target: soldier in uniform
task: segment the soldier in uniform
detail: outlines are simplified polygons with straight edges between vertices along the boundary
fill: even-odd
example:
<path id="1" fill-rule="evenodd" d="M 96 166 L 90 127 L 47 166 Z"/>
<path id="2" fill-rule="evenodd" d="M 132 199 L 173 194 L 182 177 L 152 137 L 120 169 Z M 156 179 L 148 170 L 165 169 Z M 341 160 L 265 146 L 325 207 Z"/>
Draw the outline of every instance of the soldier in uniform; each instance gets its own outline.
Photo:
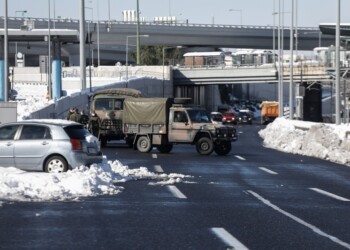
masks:
<path id="1" fill-rule="evenodd" d="M 81 118 L 80 123 L 81 123 L 86 127 L 88 123 L 89 119 L 89 117 L 85 114 L 83 110 L 80 112 Z"/>
<path id="2" fill-rule="evenodd" d="M 76 122 L 81 123 L 81 115 L 79 114 L 79 110 L 76 108 L 74 108 L 74 113 L 71 114 L 69 118 L 70 121 L 72 121 Z"/>
<path id="3" fill-rule="evenodd" d="M 70 116 L 74 113 L 74 108 L 72 107 L 70 108 L 69 108 L 66 119 L 69 120 L 70 120 Z"/>
<path id="4" fill-rule="evenodd" d="M 88 129 L 90 132 L 91 133 L 96 137 L 98 137 L 99 130 L 100 126 L 100 120 L 98 116 L 97 116 L 95 112 L 93 112 L 90 117 L 88 123 Z"/>

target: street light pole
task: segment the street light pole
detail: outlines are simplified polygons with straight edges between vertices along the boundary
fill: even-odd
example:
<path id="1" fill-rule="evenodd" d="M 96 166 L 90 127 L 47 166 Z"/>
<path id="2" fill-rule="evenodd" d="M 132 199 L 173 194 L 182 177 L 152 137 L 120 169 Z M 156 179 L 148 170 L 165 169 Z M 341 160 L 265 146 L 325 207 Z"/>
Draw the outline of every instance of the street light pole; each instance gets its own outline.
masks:
<path id="1" fill-rule="evenodd" d="M 110 24 L 110 17 L 111 19 L 110 14 L 110 0 L 108 0 L 108 20 Z"/>
<path id="2" fill-rule="evenodd" d="M 137 0 L 137 28 L 136 36 L 137 42 L 137 65 L 141 64 L 140 63 L 140 27 L 139 10 L 139 0 Z"/>
<path id="3" fill-rule="evenodd" d="M 240 13 L 240 25 L 242 25 L 242 9 L 229 9 L 229 11 L 235 11 Z"/>
<path id="4" fill-rule="evenodd" d="M 279 0 L 279 4 L 278 9 L 279 7 L 278 16 L 279 14 L 278 29 L 278 61 L 279 65 L 278 69 L 278 92 L 279 112 L 279 117 L 283 117 L 284 108 L 283 107 L 283 72 L 281 59 L 282 55 L 282 49 L 283 51 L 282 44 L 282 37 L 281 18 L 281 0 Z"/>
<path id="5" fill-rule="evenodd" d="M 293 43 L 294 23 L 294 0 L 292 0 L 291 20 L 290 33 L 290 76 L 289 95 L 289 119 L 292 120 L 293 120 L 294 116 L 294 103 L 293 105 L 294 97 L 293 91 L 294 89 L 294 82 L 293 84 L 294 78 L 293 80 L 294 74 L 294 70 L 293 65 L 294 67 L 293 52 Z"/>
<path id="6" fill-rule="evenodd" d="M 48 36 L 48 80 L 47 78 L 48 86 L 48 96 L 51 101 L 52 98 L 52 90 L 51 73 L 51 25 L 50 27 L 51 21 L 51 0 L 48 0 Z"/>
<path id="7" fill-rule="evenodd" d="M 99 4 L 97 4 L 97 46 L 98 62 L 98 68 L 100 65 L 100 39 L 99 24 Z"/>
<path id="8" fill-rule="evenodd" d="M 81 88 L 84 89 L 86 88 L 86 71 L 85 67 L 86 67 L 85 47 L 85 33 L 86 35 L 85 28 L 85 0 L 81 0 L 80 3 L 80 26 L 79 24 L 80 33 L 80 74 Z"/>
<path id="9" fill-rule="evenodd" d="M 129 80 L 128 75 L 128 46 L 129 46 L 128 42 L 129 38 L 136 38 L 137 40 L 141 37 L 149 37 L 149 35 L 129 35 L 131 36 L 127 36 L 126 39 L 126 64 L 125 62 L 126 68 L 126 89 L 128 86 L 128 78 Z"/>
<path id="10" fill-rule="evenodd" d="M 8 72 L 9 68 L 8 59 L 8 0 L 5 0 L 4 2 L 5 6 L 4 7 L 5 11 L 4 30 L 4 72 L 4 102 L 8 102 L 8 94 L 9 90 L 8 81 Z"/>
<path id="11" fill-rule="evenodd" d="M 22 13 L 22 16 L 23 18 L 25 13 L 26 15 L 27 11 L 28 10 L 17 10 L 19 11 L 15 11 L 15 15 L 17 18 L 17 13 Z"/>
<path id="12" fill-rule="evenodd" d="M 337 12 L 336 31 L 336 81 L 335 85 L 336 89 L 335 106 L 336 125 L 340 125 L 340 4 L 340 0 L 337 0 Z"/>
<path id="13" fill-rule="evenodd" d="M 15 64 L 17 67 L 17 61 L 18 47 L 18 43 L 16 40 L 15 45 Z M 25 13 L 26 15 L 27 11 L 28 10 L 19 10 L 15 11 L 15 17 L 17 17 L 17 13 L 22 13 L 22 16 L 23 18 Z"/>
<path id="14" fill-rule="evenodd" d="M 88 42 L 89 46 L 88 44 L 89 56 L 89 88 L 91 93 L 92 91 L 92 75 L 91 77 L 92 73 L 91 68 L 93 61 L 91 55 L 91 42 L 90 25 L 90 21 L 88 24 Z M 87 9 L 91 10 L 92 15 L 92 19 L 91 22 L 93 22 L 93 8 L 89 7 L 85 7 L 85 9 Z"/>

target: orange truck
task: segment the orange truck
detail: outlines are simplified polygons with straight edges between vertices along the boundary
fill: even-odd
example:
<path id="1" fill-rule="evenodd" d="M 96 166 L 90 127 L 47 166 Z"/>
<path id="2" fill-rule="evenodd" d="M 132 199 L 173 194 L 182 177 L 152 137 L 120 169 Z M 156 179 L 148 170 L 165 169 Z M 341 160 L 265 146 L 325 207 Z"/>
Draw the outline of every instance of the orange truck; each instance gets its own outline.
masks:
<path id="1" fill-rule="evenodd" d="M 261 114 L 261 124 L 263 124 L 265 125 L 271 122 L 277 117 L 279 116 L 279 103 L 275 101 L 264 101 L 260 104 Z"/>

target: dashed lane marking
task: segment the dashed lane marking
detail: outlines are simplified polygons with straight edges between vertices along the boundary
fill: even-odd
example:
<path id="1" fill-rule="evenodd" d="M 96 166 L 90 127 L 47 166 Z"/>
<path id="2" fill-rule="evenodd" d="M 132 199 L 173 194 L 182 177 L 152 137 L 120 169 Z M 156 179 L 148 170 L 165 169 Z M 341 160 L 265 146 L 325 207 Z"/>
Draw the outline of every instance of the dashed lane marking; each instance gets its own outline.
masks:
<path id="1" fill-rule="evenodd" d="M 173 185 L 168 185 L 170 186 L 167 186 L 169 190 L 176 198 L 183 199 L 187 199 L 187 198 L 177 187 Z"/>
<path id="2" fill-rule="evenodd" d="M 350 201 L 350 200 L 340 196 L 334 194 L 317 188 L 309 188 L 309 189 L 321 194 L 325 195 L 332 198 L 342 201 Z"/>
<path id="3" fill-rule="evenodd" d="M 341 240 L 334 236 L 327 234 L 317 227 L 310 224 L 303 220 L 284 210 L 273 204 L 268 200 L 264 198 L 258 194 L 250 190 L 247 191 L 251 194 L 266 205 L 286 216 L 310 229 L 317 234 L 321 236 L 325 237 L 334 242 L 348 249 L 350 249 L 350 244 Z"/>
<path id="4" fill-rule="evenodd" d="M 238 240 L 223 228 L 211 228 L 211 231 L 218 237 L 226 244 L 236 250 L 247 250 L 249 249 L 245 246 Z"/>
<path id="5" fill-rule="evenodd" d="M 154 165 L 154 168 L 156 172 L 160 173 L 164 173 L 164 171 L 160 165 Z"/>
<path id="6" fill-rule="evenodd" d="M 238 155 L 235 155 L 236 158 L 240 160 L 245 161 L 246 159 Z"/>
<path id="7" fill-rule="evenodd" d="M 157 154 L 152 154 L 152 158 L 155 159 L 157 159 Z"/>
<path id="8" fill-rule="evenodd" d="M 277 175 L 278 173 L 264 167 L 259 167 L 259 169 L 266 172 L 270 174 Z"/>

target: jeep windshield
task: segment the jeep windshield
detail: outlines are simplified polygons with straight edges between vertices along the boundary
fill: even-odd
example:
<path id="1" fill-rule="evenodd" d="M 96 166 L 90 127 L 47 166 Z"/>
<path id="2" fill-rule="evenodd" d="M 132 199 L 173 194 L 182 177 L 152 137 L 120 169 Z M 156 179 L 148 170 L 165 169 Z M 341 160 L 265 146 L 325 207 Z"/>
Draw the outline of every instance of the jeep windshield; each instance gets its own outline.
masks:
<path id="1" fill-rule="evenodd" d="M 119 99 L 107 98 L 102 98 L 100 99 L 96 99 L 95 102 L 95 110 L 122 110 L 123 108 L 123 101 Z"/>
<path id="2" fill-rule="evenodd" d="M 204 110 L 200 110 L 190 109 L 191 110 L 187 110 L 189 117 L 190 115 L 190 120 L 194 123 L 210 123 L 210 117 L 208 112 Z"/>

